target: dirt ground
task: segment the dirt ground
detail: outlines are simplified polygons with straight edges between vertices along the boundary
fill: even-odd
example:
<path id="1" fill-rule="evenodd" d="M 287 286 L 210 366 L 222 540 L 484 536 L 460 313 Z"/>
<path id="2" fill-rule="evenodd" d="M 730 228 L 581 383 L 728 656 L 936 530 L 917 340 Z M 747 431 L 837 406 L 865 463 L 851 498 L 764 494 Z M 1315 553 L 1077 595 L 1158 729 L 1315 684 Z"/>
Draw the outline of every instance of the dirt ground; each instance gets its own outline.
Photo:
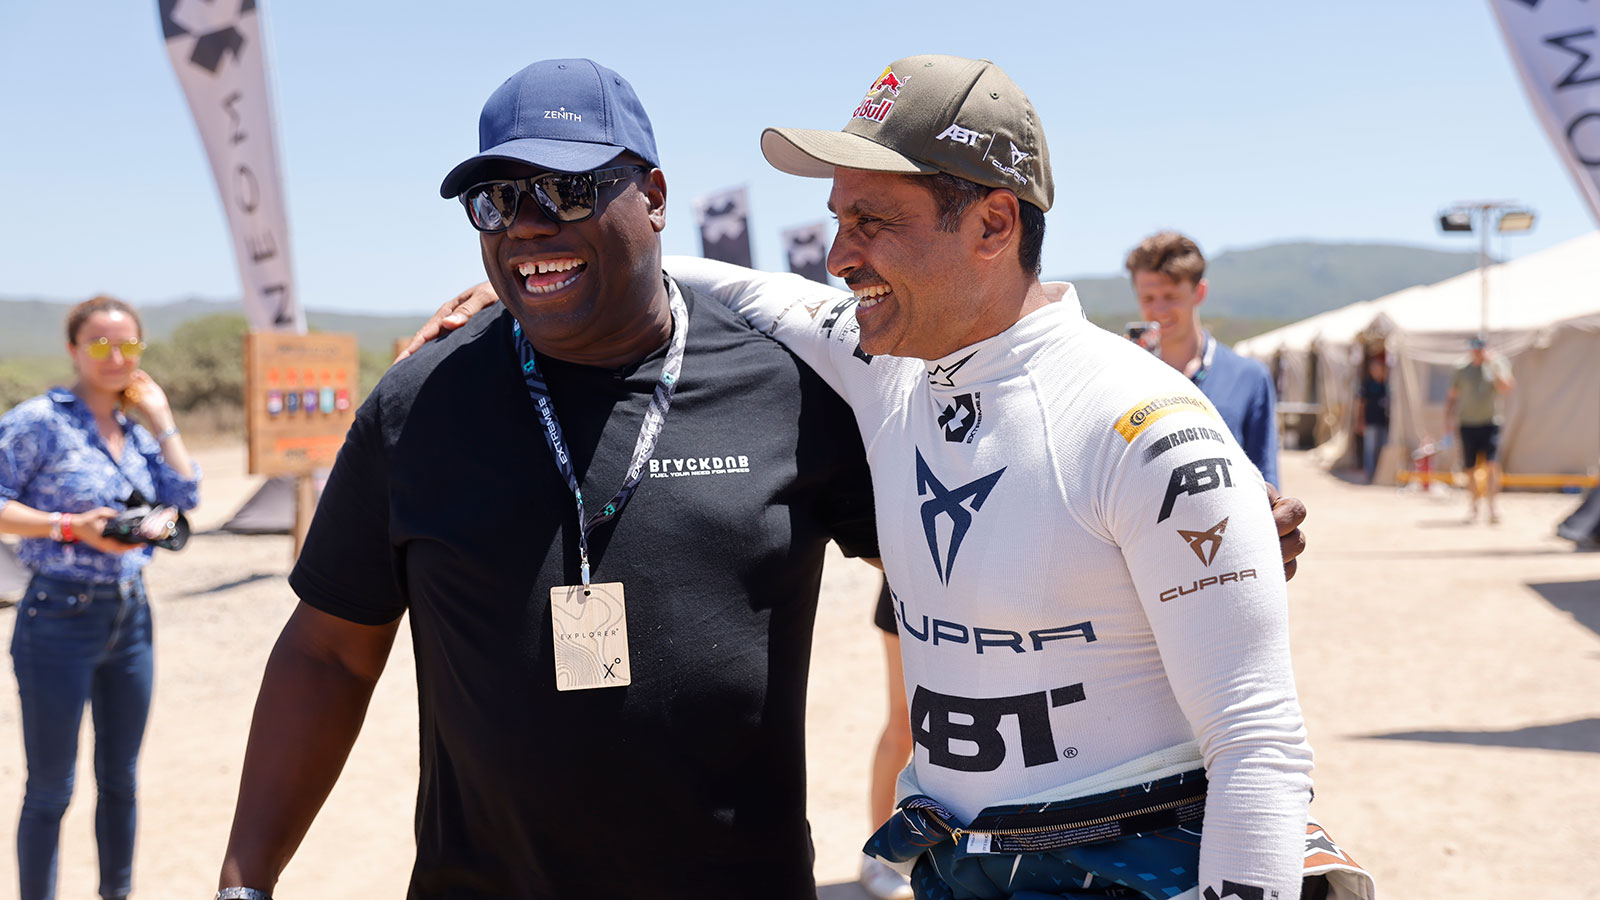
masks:
<path id="1" fill-rule="evenodd" d="M 1577 505 L 1573 495 L 1521 494 L 1504 497 L 1502 525 L 1463 525 L 1464 500 L 1348 484 L 1314 469 L 1302 454 L 1287 453 L 1283 466 L 1289 491 L 1308 502 L 1311 550 L 1291 588 L 1295 667 L 1317 757 L 1315 814 L 1376 878 L 1384 898 L 1588 898 L 1600 883 L 1600 859 L 1589 831 L 1600 804 L 1600 558 L 1553 537 L 1554 525 Z M 287 538 L 200 533 L 183 554 L 162 559 L 148 571 L 157 625 L 156 696 L 141 768 L 141 830 L 135 872 L 137 897 L 210 897 L 226 839 L 253 700 L 267 654 L 294 601 L 284 581 L 291 549 Z M 868 761 L 885 712 L 880 638 L 869 623 L 877 576 L 863 564 L 833 556 L 824 580 L 809 709 L 810 804 L 823 900 L 854 900 L 859 847 L 865 837 Z M 364 731 L 340 782 L 275 893 L 286 898 L 401 897 L 408 877 L 417 754 L 414 666 L 403 636 L 375 695 Z M 13 675 L 9 663 L 0 669 L 0 776 L 0 897 L 15 895 L 14 830 L 24 776 Z M 60 897 L 89 897 L 96 891 L 92 779 L 85 728 L 77 797 L 64 824 Z M 238 447 L 204 451 L 206 503 L 193 519 L 201 531 L 223 522 L 253 488 Z M 0 610 L 0 638 L 8 642 L 15 614 Z"/>

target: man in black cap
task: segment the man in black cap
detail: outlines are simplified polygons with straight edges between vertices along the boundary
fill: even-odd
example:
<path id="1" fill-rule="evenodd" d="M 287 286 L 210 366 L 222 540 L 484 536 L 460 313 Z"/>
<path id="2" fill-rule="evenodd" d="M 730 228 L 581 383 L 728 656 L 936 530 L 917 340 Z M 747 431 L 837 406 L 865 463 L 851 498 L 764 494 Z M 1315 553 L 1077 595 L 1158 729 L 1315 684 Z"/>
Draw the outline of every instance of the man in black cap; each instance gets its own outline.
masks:
<path id="1" fill-rule="evenodd" d="M 836 539 L 847 553 L 876 556 L 870 485 L 848 409 L 814 374 L 726 309 L 663 277 L 659 246 L 667 191 L 649 122 L 632 89 L 617 73 L 586 60 L 550 60 L 525 68 L 494 92 L 481 116 L 479 153 L 450 172 L 440 192 L 461 199 L 480 237 L 485 269 L 506 305 L 393 368 L 358 412 L 289 583 L 301 600 L 269 660 L 257 706 L 218 897 L 267 897 L 341 770 L 403 615 L 409 611 L 417 668 L 421 737 L 416 856 L 409 897 L 813 898 L 812 855 L 805 815 L 804 716 L 810 642 L 826 541 Z"/>

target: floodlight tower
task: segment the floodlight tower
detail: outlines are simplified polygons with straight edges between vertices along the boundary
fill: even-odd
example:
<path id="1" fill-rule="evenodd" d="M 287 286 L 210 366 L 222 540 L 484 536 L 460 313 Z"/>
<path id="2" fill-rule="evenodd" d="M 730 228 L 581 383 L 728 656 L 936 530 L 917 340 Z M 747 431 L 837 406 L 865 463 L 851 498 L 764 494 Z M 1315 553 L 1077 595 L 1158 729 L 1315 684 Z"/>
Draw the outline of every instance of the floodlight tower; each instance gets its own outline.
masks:
<path id="1" fill-rule="evenodd" d="M 1531 230 L 1535 221 L 1535 213 L 1519 204 L 1505 201 L 1469 201 L 1457 203 L 1439 214 L 1440 230 L 1445 233 L 1478 231 L 1480 238 L 1479 268 L 1481 289 L 1481 313 L 1480 336 L 1487 339 L 1489 331 L 1489 291 L 1487 273 L 1488 269 L 1490 225 L 1492 220 L 1495 230 L 1501 233 L 1523 233 Z"/>

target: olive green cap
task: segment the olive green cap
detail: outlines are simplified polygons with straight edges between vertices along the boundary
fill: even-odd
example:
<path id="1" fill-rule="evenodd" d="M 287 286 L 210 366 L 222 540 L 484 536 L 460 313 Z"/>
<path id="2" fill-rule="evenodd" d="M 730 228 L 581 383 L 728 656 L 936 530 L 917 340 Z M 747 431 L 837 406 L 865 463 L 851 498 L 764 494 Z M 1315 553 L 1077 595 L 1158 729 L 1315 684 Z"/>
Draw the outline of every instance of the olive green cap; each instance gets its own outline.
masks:
<path id="1" fill-rule="evenodd" d="M 1053 185 L 1044 133 L 1036 111 L 1022 90 L 994 62 L 943 55 L 918 55 L 894 61 L 877 77 L 843 129 L 837 132 L 788 128 L 766 128 L 761 137 L 762 154 L 776 169 L 799 176 L 832 178 L 836 167 L 902 174 L 945 173 L 989 187 L 1010 189 L 1021 199 L 1047 211 L 1053 203 Z"/>

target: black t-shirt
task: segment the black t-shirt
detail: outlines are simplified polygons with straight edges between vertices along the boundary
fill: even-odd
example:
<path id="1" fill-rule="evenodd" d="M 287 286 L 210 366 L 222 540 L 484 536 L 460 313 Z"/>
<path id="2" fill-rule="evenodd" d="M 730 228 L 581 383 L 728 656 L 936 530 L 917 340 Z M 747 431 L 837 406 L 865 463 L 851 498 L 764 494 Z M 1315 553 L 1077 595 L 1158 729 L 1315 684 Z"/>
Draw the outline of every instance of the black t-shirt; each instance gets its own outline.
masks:
<path id="1" fill-rule="evenodd" d="M 882 584 L 874 613 L 874 624 L 885 633 L 898 636 L 898 624 L 894 604 L 894 599 L 887 581 L 885 577 Z"/>
<path id="2" fill-rule="evenodd" d="M 689 336 L 679 384 L 644 481 L 624 511 L 589 538 L 594 581 L 625 585 L 632 684 L 626 687 L 556 692 L 548 592 L 579 581 L 575 502 L 551 456 L 516 360 L 509 313 L 486 314 L 390 371 L 360 410 L 330 478 L 290 585 L 307 604 L 346 620 L 379 625 L 410 611 L 418 678 L 421 744 L 412 898 L 515 897 L 699 898 L 815 897 L 805 802 L 804 723 L 808 662 L 825 545 L 833 537 L 851 554 L 877 555 L 868 470 L 850 410 L 814 373 L 717 303 L 697 302 L 688 290 Z M 590 509 L 609 500 L 621 484 L 666 354 L 664 347 L 633 368 L 611 371 L 540 359 Z"/>
<path id="3" fill-rule="evenodd" d="M 1365 424 L 1385 427 L 1389 425 L 1389 394 L 1386 382 L 1377 380 L 1369 376 L 1364 376 L 1360 394 L 1363 400 L 1363 415 Z"/>

